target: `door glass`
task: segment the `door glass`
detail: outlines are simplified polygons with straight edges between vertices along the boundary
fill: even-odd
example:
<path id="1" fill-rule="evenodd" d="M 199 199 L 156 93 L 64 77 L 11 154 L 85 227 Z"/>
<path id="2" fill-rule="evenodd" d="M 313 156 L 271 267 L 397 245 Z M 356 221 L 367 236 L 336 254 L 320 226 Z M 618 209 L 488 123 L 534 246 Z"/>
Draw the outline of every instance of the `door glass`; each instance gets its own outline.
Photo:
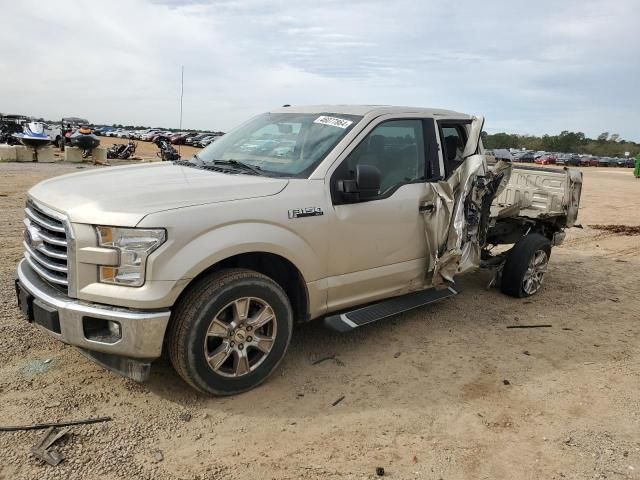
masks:
<path id="1" fill-rule="evenodd" d="M 450 125 L 452 126 L 443 126 L 441 129 L 445 160 L 445 166 L 447 177 L 461 164 L 463 160 L 462 156 L 464 151 L 465 143 L 465 138 L 460 127 Z"/>
<path id="2" fill-rule="evenodd" d="M 381 181 L 380 196 L 401 185 L 425 179 L 425 172 L 424 145 L 421 120 L 393 120 L 382 123 L 376 127 L 366 137 L 350 154 L 345 161 L 350 171 L 354 176 L 357 165 L 371 165 L 379 169 L 381 174 Z"/>

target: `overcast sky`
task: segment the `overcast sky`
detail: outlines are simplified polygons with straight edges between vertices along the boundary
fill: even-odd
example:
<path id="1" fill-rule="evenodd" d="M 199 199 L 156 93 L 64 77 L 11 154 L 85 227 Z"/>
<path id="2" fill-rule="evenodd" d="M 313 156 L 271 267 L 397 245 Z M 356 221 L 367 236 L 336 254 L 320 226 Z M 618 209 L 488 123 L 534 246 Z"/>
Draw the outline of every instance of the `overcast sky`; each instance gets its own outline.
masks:
<path id="1" fill-rule="evenodd" d="M 93 122 L 178 126 L 181 64 L 185 66 L 184 128 L 227 130 L 249 116 L 285 104 L 352 103 L 409 105 L 445 108 L 486 115 L 486 130 L 538 134 L 574 130 L 594 136 L 603 131 L 619 133 L 623 138 L 640 141 L 640 0 L 439 1 L 435 0 L 298 0 L 294 1 L 242 0 L 186 1 L 171 0 L 103 1 L 19 1 L 3 2 L 0 24 L 0 112 L 29 114 L 54 119 L 64 116 L 81 116 Z"/>

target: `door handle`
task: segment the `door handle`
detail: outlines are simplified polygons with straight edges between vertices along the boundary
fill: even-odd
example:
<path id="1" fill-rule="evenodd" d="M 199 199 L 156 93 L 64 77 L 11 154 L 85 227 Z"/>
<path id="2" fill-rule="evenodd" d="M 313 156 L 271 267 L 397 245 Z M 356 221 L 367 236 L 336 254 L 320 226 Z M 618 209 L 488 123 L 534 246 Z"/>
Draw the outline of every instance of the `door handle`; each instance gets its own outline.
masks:
<path id="1" fill-rule="evenodd" d="M 419 212 L 422 213 L 428 212 L 430 213 L 434 211 L 435 207 L 434 203 L 430 202 L 428 202 L 420 204 L 419 208 Z"/>

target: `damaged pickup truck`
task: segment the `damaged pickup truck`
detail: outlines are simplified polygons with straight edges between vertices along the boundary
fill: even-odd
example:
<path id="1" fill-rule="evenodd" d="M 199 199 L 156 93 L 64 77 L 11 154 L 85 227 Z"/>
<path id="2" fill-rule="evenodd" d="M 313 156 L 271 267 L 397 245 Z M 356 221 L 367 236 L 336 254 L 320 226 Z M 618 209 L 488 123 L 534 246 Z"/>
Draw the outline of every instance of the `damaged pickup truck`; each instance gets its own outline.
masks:
<path id="1" fill-rule="evenodd" d="M 30 189 L 25 211 L 24 258 L 18 266 L 16 285 L 18 301 L 27 319 L 55 338 L 72 345 L 103 366 L 140 381 L 147 379 L 152 361 L 166 350 L 179 376 L 199 391 L 222 395 L 238 393 L 257 386 L 275 370 L 288 348 L 294 323 L 320 319 L 337 331 L 347 331 L 459 293 L 455 276 L 480 267 L 493 270 L 493 283 L 509 296 L 530 297 L 541 289 L 552 247 L 562 242 L 565 230 L 576 222 L 582 183 L 580 171 L 517 167 L 506 161 L 488 162 L 481 143 L 482 118 L 444 110 L 401 107 L 345 106 L 284 107 L 253 118 L 187 160 L 127 166 L 76 173 L 47 180 Z"/>

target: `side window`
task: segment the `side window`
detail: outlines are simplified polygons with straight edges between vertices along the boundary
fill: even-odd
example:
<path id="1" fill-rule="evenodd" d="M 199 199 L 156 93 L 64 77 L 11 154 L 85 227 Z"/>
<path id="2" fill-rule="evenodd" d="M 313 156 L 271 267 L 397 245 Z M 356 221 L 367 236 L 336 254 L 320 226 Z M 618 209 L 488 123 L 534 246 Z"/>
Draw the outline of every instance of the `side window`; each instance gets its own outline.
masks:
<path id="1" fill-rule="evenodd" d="M 380 196 L 401 185 L 425 179 L 425 171 L 424 144 L 421 120 L 393 120 L 384 122 L 374 128 L 350 154 L 345 160 L 343 165 L 353 174 L 357 165 L 369 165 L 377 167 L 381 173 L 381 179 Z"/>
<path id="2" fill-rule="evenodd" d="M 463 154 L 466 141 L 466 131 L 462 125 L 449 125 L 443 125 L 440 130 L 443 147 L 443 153 L 446 173 L 446 177 L 449 177 L 453 171 L 459 167 L 463 160 L 462 156 Z"/>

